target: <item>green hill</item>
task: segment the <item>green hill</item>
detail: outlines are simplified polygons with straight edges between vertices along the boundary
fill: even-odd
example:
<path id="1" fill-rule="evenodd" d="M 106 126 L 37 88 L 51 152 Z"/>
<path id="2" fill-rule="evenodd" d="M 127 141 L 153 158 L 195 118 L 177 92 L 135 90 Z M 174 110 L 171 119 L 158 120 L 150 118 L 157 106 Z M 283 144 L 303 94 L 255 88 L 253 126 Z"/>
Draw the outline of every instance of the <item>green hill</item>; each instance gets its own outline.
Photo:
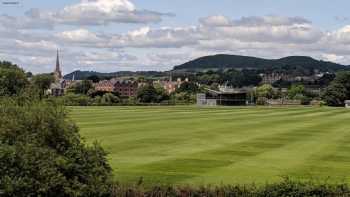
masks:
<path id="1" fill-rule="evenodd" d="M 97 76 L 101 78 L 105 78 L 122 77 L 133 77 L 144 76 L 151 77 L 149 76 L 156 77 L 162 76 L 165 74 L 164 73 L 156 71 L 139 71 L 135 72 L 129 71 L 121 71 L 108 73 L 104 73 L 92 71 L 82 71 L 78 70 L 64 76 L 64 79 L 68 79 L 69 80 L 74 78 L 76 80 L 82 80 L 87 78 L 91 76 Z"/>
<path id="2" fill-rule="evenodd" d="M 348 67 L 340 64 L 320 60 L 316 60 L 310 57 L 304 56 L 291 56 L 279 59 L 266 59 L 246 56 L 230 55 L 220 54 L 218 55 L 208 56 L 202 57 L 175 67 L 174 66 L 174 70 L 193 71 L 213 69 L 226 69 L 230 68 L 239 69 L 281 69 L 285 70 L 304 69 L 314 70 L 316 69 L 323 72 L 335 72 L 339 70 L 343 70 L 348 69 Z"/>

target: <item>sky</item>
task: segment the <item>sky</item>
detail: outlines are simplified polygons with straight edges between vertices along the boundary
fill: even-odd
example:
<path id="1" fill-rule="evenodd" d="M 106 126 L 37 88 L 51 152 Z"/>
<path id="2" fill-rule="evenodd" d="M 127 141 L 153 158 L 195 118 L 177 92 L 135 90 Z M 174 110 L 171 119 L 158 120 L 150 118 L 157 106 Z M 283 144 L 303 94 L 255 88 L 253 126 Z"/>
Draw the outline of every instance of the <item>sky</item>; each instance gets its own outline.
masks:
<path id="1" fill-rule="evenodd" d="M 222 54 L 232 54 L 252 56 L 267 58 L 279 58 L 292 55 L 310 56 L 314 58 L 350 65 L 350 15 L 348 11 L 350 0 L 196 0 L 59 0 L 54 1 L 40 0 L 0 0 L 0 60 L 10 61 L 17 64 L 27 71 L 35 73 L 52 72 L 54 68 L 57 48 L 59 50 L 63 73 L 69 73 L 75 70 L 97 71 L 102 72 L 152 70 L 160 71 L 169 70 L 174 66 L 205 55 Z"/>

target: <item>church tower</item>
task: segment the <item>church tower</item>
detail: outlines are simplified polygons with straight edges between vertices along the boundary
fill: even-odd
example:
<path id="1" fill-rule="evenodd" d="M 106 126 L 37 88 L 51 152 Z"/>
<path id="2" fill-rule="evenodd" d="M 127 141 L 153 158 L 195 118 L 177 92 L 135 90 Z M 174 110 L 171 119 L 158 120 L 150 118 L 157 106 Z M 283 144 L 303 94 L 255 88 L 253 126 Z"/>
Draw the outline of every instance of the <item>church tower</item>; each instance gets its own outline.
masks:
<path id="1" fill-rule="evenodd" d="M 62 72 L 60 66 L 59 56 L 59 52 L 57 48 L 57 50 L 56 65 L 54 73 L 55 79 L 56 81 L 60 81 L 58 80 L 62 79 Z"/>

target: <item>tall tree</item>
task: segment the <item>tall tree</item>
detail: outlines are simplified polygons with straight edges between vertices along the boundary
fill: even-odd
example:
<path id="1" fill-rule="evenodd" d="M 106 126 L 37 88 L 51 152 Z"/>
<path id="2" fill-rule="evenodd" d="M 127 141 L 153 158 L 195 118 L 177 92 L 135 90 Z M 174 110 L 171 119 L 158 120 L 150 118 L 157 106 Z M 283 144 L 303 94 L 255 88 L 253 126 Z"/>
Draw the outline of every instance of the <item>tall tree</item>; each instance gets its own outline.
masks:
<path id="1" fill-rule="evenodd" d="M 265 84 L 257 88 L 257 96 L 260 97 L 268 98 L 269 99 L 273 97 L 274 91 L 273 93 L 273 88 L 272 86 L 268 84 Z"/>
<path id="2" fill-rule="evenodd" d="M 159 96 L 156 88 L 152 85 L 147 85 L 145 86 L 140 88 L 137 93 L 137 99 L 142 103 L 155 103 L 159 102 Z"/>
<path id="3" fill-rule="evenodd" d="M 22 91 L 25 89 L 28 84 L 28 81 L 25 72 L 16 65 L 13 64 L 9 62 L 0 62 L 0 96 L 10 96 L 17 95 Z"/>
<path id="4" fill-rule="evenodd" d="M 336 77 L 332 83 L 326 88 L 322 95 L 323 100 L 325 101 L 327 105 L 334 106 L 344 106 L 344 101 L 346 100 L 350 100 L 350 71 L 343 71 L 345 72 L 341 72 L 337 73 Z"/>
<path id="5" fill-rule="evenodd" d="M 40 97 L 42 98 L 42 97 L 45 93 L 45 91 L 49 89 L 51 85 L 54 81 L 55 80 L 53 75 L 51 74 L 37 74 L 39 75 L 35 75 L 32 79 L 32 82 L 34 86 L 34 87 L 38 89 L 40 93 Z"/>

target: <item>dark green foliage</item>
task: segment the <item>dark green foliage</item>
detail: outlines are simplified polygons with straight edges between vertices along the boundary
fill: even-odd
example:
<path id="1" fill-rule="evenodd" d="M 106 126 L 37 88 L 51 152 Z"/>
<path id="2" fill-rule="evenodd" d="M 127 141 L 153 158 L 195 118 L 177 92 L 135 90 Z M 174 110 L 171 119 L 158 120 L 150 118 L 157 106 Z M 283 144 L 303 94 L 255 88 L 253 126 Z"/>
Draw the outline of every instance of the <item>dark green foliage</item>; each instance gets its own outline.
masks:
<path id="1" fill-rule="evenodd" d="M 97 97 L 98 96 L 102 97 L 104 95 L 108 93 L 110 93 L 114 95 L 115 96 L 120 97 L 120 93 L 119 92 L 115 92 L 101 91 L 91 91 L 90 93 L 89 91 L 89 96 L 93 98 Z"/>
<path id="2" fill-rule="evenodd" d="M 35 75 L 32 79 L 32 83 L 34 87 L 38 89 L 40 93 L 40 97 L 42 97 L 45 93 L 45 91 L 49 89 L 51 85 L 55 80 L 53 75 L 51 74 L 37 74 L 39 75 Z"/>
<path id="3" fill-rule="evenodd" d="M 251 86 L 255 86 L 259 84 L 261 82 L 262 78 L 259 76 L 258 71 L 254 70 L 245 70 L 239 71 L 234 69 L 230 69 L 230 70 L 209 71 L 202 73 L 198 73 L 194 79 L 192 80 L 199 82 L 200 84 L 211 85 L 216 83 L 219 84 L 224 84 L 235 87 Z"/>
<path id="4" fill-rule="evenodd" d="M 72 122 L 67 119 L 67 112 L 65 108 L 54 102 L 33 101 L 12 99 L 9 98 L 1 100 L 0 106 L 0 196 L 111 196 L 111 169 L 107 162 L 106 154 L 102 148 L 96 143 L 92 146 L 87 146 L 82 142 L 76 126 Z"/>
<path id="5" fill-rule="evenodd" d="M 86 80 L 84 80 L 80 82 L 75 84 L 74 86 L 70 88 L 69 92 L 72 92 L 76 94 L 82 94 L 87 95 L 89 91 L 89 90 L 93 89 L 93 85 L 92 81 Z"/>
<path id="6" fill-rule="evenodd" d="M 336 75 L 334 74 L 324 74 L 321 78 L 317 80 L 317 84 L 318 84 L 322 87 L 326 87 L 335 79 Z"/>
<path id="7" fill-rule="evenodd" d="M 187 93 L 196 93 L 200 90 L 199 89 L 198 85 L 193 82 L 186 82 L 182 83 L 178 89 L 175 91 L 178 93 L 182 92 Z"/>
<path id="8" fill-rule="evenodd" d="M 61 98 L 66 106 L 89 106 L 93 104 L 94 100 L 90 97 L 86 95 L 76 94 L 66 94 L 65 96 Z"/>
<path id="9" fill-rule="evenodd" d="M 12 64 L 9 62 L 1 62 L 0 60 L 0 96 L 8 96 L 17 95 L 23 91 L 26 87 L 28 85 L 28 81 L 25 72 L 16 65 Z"/>
<path id="10" fill-rule="evenodd" d="M 150 84 L 149 84 L 140 88 L 137 93 L 137 98 L 140 103 L 158 103 L 164 100 L 168 100 L 169 98 L 169 97 L 166 93 L 163 88 L 159 87 L 157 87 L 157 88 Z"/>
<path id="11" fill-rule="evenodd" d="M 101 80 L 109 79 L 117 77 L 136 77 L 140 76 L 153 77 L 160 77 L 165 76 L 165 73 L 156 71 L 139 71 L 135 72 L 129 71 L 123 71 L 108 73 L 103 73 L 91 71 L 80 71 L 78 70 L 64 76 L 64 79 L 68 79 L 69 80 L 73 79 L 73 75 L 76 81 L 77 80 L 82 80 L 87 79 L 92 76 L 97 76 Z"/>
<path id="12" fill-rule="evenodd" d="M 326 88 L 322 95 L 323 100 L 325 101 L 327 105 L 332 106 L 344 106 L 344 102 L 347 98 L 347 91 L 343 84 L 336 83 L 332 83 L 331 85 Z"/>
<path id="13" fill-rule="evenodd" d="M 272 60 L 252 57 L 245 56 L 231 55 L 226 55 L 218 55 L 202 57 L 197 59 L 178 66 L 174 66 L 174 70 L 194 70 L 217 69 L 226 69 L 230 68 L 239 69 L 255 69 L 269 71 L 273 70 L 287 73 L 291 74 L 302 75 L 311 75 L 314 71 L 316 69 L 323 72 L 334 72 L 340 70 L 344 70 L 348 68 L 346 66 L 330 62 L 319 61 L 309 57 L 299 56 L 295 56 L 287 57 L 279 59 Z"/>
<path id="14" fill-rule="evenodd" d="M 298 99 L 299 96 L 299 98 L 302 97 L 305 93 L 305 89 L 303 85 L 292 85 L 288 90 L 288 95 L 289 99 Z"/>
<path id="15" fill-rule="evenodd" d="M 175 100 L 174 103 L 177 104 L 194 104 L 196 101 L 196 94 L 195 94 L 188 92 L 180 92 L 173 95 L 173 96 Z"/>
<path id="16" fill-rule="evenodd" d="M 225 197 L 239 197 L 243 196 L 248 197 L 279 197 L 283 196 L 298 197 L 316 197 L 320 196 L 327 197 L 350 196 L 350 189 L 348 185 L 342 184 L 337 185 L 319 184 L 308 182 L 305 183 L 292 181 L 288 179 L 286 179 L 280 183 L 273 184 L 269 184 L 260 187 L 252 185 L 248 186 L 236 185 L 214 186 L 192 187 L 189 186 L 185 187 L 174 187 L 170 186 L 156 187 L 145 189 L 140 186 L 130 187 L 124 187 L 120 186 L 115 188 L 115 195 L 118 197 L 125 197 L 123 196 L 134 197 L 144 196 L 151 197 Z"/>
<path id="17" fill-rule="evenodd" d="M 85 79 L 92 81 L 94 83 L 96 83 L 100 81 L 101 80 L 99 76 L 95 75 L 93 75 L 88 77 Z"/>
<path id="18" fill-rule="evenodd" d="M 322 95 L 323 100 L 325 101 L 327 105 L 332 106 L 344 106 L 344 101 L 346 100 L 350 100 L 350 71 L 345 71 L 347 72 L 341 72 L 337 73 L 336 77 L 332 83 L 326 88 Z"/>
<path id="19" fill-rule="evenodd" d="M 101 97 L 100 102 L 100 104 L 105 105 L 111 105 L 116 104 L 121 102 L 120 98 L 111 93 L 106 93 L 108 94 L 105 94 Z"/>

